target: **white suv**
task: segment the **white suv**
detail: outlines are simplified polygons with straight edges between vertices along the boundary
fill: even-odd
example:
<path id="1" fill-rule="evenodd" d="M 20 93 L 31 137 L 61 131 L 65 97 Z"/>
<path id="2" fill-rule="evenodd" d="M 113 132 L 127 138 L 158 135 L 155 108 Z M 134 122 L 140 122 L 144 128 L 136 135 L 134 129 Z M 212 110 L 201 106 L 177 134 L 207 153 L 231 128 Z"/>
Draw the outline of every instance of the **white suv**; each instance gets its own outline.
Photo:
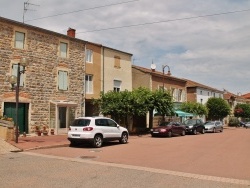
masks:
<path id="1" fill-rule="evenodd" d="M 80 117 L 76 119 L 75 119 L 71 126 L 70 127 L 68 133 L 68 139 L 70 142 L 72 146 L 78 143 L 88 142 L 92 143 L 94 147 L 101 147 L 103 143 L 103 142 L 108 141 L 118 140 L 121 142 L 120 143 L 124 144 L 128 142 L 128 136 L 129 134 L 127 129 L 118 125 L 115 121 L 109 118 L 103 117 Z"/>

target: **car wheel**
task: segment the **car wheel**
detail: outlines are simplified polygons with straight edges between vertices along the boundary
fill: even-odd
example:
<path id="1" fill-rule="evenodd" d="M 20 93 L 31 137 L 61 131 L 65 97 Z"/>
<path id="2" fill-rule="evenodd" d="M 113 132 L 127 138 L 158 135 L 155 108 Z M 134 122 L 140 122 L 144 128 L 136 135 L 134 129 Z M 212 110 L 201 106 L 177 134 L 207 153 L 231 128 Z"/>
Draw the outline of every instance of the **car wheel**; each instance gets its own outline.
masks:
<path id="1" fill-rule="evenodd" d="M 201 133 L 204 134 L 205 134 L 205 129 L 203 127 Z"/>
<path id="2" fill-rule="evenodd" d="M 70 147 L 73 147 L 77 145 L 75 141 L 70 141 Z"/>
<path id="3" fill-rule="evenodd" d="M 216 131 L 214 127 L 213 129 L 213 133 L 217 132 Z"/>
<path id="4" fill-rule="evenodd" d="M 172 131 L 170 131 L 167 133 L 167 137 L 170 137 L 168 138 L 172 137 Z"/>
<path id="5" fill-rule="evenodd" d="M 195 135 L 197 134 L 197 130 L 195 128 L 193 131 L 194 136 Z"/>
<path id="6" fill-rule="evenodd" d="M 183 131 L 182 129 L 181 136 L 185 136 L 186 133 L 184 129 Z"/>
<path id="7" fill-rule="evenodd" d="M 122 133 L 121 139 L 118 141 L 122 144 L 126 144 L 128 141 L 128 134 L 126 133 Z"/>
<path id="8" fill-rule="evenodd" d="M 103 142 L 103 137 L 101 135 L 97 135 L 94 137 L 93 146 L 97 148 L 98 148 L 102 146 Z"/>

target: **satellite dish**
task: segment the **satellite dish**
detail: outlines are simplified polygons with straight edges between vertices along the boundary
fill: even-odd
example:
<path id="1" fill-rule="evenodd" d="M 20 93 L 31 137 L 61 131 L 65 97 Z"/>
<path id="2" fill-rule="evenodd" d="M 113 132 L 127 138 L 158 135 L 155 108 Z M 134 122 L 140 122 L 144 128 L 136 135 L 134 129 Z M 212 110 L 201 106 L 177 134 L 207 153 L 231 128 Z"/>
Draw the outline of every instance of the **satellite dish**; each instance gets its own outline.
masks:
<path id="1" fill-rule="evenodd" d="M 154 70 L 156 69 L 156 65 L 152 63 L 151 65 L 151 69 Z"/>

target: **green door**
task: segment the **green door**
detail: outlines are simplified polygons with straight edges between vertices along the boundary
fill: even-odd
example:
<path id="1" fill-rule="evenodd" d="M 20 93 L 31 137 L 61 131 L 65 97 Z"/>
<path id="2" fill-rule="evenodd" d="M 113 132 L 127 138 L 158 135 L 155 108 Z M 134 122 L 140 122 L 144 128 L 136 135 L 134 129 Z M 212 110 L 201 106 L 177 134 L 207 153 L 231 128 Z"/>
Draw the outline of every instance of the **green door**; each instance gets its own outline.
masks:
<path id="1" fill-rule="evenodd" d="M 18 108 L 18 125 L 20 132 L 21 133 L 25 132 L 28 133 L 28 104 L 24 103 L 19 103 Z M 12 103 L 6 102 L 8 103 L 4 103 L 4 115 L 8 117 L 13 118 L 13 119 L 16 125 L 16 103 Z"/>

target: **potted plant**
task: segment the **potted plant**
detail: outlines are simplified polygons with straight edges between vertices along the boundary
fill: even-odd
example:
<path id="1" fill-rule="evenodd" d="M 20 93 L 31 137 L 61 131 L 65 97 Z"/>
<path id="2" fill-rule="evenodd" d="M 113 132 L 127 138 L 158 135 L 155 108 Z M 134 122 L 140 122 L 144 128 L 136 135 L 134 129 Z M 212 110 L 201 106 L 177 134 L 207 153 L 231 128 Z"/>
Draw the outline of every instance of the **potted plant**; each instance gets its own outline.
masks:
<path id="1" fill-rule="evenodd" d="M 47 136 L 48 134 L 48 126 L 44 125 L 43 128 L 42 132 L 43 134 L 43 135 Z"/>
<path id="2" fill-rule="evenodd" d="M 39 125 L 36 125 L 35 128 L 35 133 L 39 136 L 41 136 L 41 130 Z"/>
<path id="3" fill-rule="evenodd" d="M 50 134 L 53 135 L 54 135 L 54 128 L 51 128 L 50 130 Z"/>

